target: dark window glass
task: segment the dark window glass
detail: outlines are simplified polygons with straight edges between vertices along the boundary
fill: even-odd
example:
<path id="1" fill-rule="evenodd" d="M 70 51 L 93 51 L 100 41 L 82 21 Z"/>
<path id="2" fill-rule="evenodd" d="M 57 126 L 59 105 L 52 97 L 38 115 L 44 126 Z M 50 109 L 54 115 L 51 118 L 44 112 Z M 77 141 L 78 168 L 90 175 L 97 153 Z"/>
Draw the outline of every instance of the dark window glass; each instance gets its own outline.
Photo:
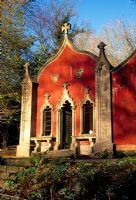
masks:
<path id="1" fill-rule="evenodd" d="M 93 104 L 88 101 L 83 105 L 83 133 L 85 134 L 89 133 L 90 130 L 93 130 Z"/>
<path id="2" fill-rule="evenodd" d="M 41 135 L 46 136 L 51 134 L 51 108 L 47 107 L 48 108 L 44 109 L 43 114 L 43 134 Z"/>

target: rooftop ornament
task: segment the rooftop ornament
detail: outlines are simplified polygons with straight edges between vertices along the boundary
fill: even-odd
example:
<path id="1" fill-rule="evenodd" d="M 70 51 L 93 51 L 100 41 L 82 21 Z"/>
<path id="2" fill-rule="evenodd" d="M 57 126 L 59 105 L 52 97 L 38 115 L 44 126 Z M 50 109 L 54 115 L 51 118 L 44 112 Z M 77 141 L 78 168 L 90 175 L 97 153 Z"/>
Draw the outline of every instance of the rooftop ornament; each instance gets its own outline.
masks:
<path id="1" fill-rule="evenodd" d="M 71 31 L 71 24 L 69 23 L 64 23 L 64 25 L 62 27 L 62 32 L 64 32 L 64 34 L 66 37 L 69 31 L 70 29 Z"/>

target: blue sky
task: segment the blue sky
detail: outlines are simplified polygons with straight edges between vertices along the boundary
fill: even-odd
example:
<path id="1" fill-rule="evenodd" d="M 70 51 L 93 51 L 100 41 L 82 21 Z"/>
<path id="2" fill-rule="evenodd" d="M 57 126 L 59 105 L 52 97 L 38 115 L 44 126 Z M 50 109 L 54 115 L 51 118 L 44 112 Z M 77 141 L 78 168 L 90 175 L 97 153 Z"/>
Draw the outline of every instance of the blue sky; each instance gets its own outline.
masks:
<path id="1" fill-rule="evenodd" d="M 79 22 L 80 21 L 85 21 L 91 23 L 92 27 L 97 32 L 99 32 L 103 26 L 109 23 L 114 20 L 118 19 L 122 19 L 127 22 L 134 21 L 136 21 L 136 4 L 132 3 L 131 0 L 77 0 L 76 3 L 76 9 L 78 13 Z"/>

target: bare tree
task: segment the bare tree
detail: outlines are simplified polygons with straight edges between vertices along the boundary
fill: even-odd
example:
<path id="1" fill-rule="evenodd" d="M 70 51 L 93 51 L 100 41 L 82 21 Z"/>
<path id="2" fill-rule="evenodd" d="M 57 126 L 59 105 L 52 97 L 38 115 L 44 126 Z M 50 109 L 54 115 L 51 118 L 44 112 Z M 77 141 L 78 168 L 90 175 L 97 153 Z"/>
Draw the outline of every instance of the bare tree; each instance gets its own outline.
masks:
<path id="1" fill-rule="evenodd" d="M 74 40 L 74 44 L 78 49 L 82 50 L 89 51 L 94 54 L 98 55 L 98 50 L 97 46 L 100 42 L 100 38 L 95 35 L 92 31 L 88 31 L 86 32 L 80 33 L 75 36 Z"/>
<path id="2" fill-rule="evenodd" d="M 112 64 L 115 65 L 119 64 L 122 61 L 136 49 L 136 24 L 135 22 L 131 22 L 127 23 L 121 20 L 117 20 L 106 26 L 104 28 L 101 34 L 101 37 L 103 41 L 107 44 L 107 52 L 109 56 L 109 58 Z"/>
<path id="3" fill-rule="evenodd" d="M 47 49 L 45 48 L 50 48 L 51 50 L 56 49 L 56 47 L 60 45 L 61 39 L 61 25 L 66 22 L 71 20 L 76 15 L 74 9 L 74 5 L 73 7 L 74 1 L 72 0 L 61 0 L 63 1 L 57 0 L 51 0 L 49 1 L 45 1 L 42 3 L 42 7 L 41 5 L 37 5 L 33 11 L 31 11 L 31 17 L 29 14 L 28 23 L 28 28 L 29 28 L 32 35 L 34 36 L 35 40 L 35 48 L 36 46 L 36 45 L 42 49 L 43 50 Z"/>
<path id="4" fill-rule="evenodd" d="M 72 22 L 72 29 L 69 33 L 69 34 L 70 39 L 73 39 L 76 34 L 86 32 L 84 31 L 89 30 L 90 26 L 77 26 L 77 22 L 78 20 L 75 9 L 75 0 L 52 0 L 48 1 L 44 1 L 42 4 L 35 6 L 35 8 L 27 15 L 28 27 L 28 28 L 30 32 L 33 36 L 35 41 L 34 44 L 34 52 L 32 55 L 31 62 L 33 66 L 31 71 L 34 76 L 37 75 L 38 72 L 42 65 L 52 56 L 56 53 L 60 47 L 62 43 L 63 39 L 63 34 L 61 30 L 62 25 L 67 22 Z"/>
<path id="5" fill-rule="evenodd" d="M 126 58 L 130 54 L 136 49 L 136 24 L 135 22 L 125 23 L 125 22 L 121 20 L 117 20 L 117 21 L 112 22 L 105 26 L 104 27 L 100 34 L 97 36 L 93 33 L 91 32 L 80 34 L 75 39 L 75 44 L 78 48 L 82 49 L 87 50 L 98 55 L 98 51 L 97 46 L 100 41 L 102 41 L 106 43 L 107 45 L 106 52 L 107 50 L 107 55 L 112 65 L 115 66 L 117 65 Z"/>

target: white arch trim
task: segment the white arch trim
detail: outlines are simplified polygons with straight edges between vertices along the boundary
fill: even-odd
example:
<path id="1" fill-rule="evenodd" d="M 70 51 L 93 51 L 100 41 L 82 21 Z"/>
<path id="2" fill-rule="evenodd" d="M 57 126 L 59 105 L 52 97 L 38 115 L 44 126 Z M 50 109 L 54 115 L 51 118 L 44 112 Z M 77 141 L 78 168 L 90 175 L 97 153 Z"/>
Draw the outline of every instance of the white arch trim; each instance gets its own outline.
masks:
<path id="1" fill-rule="evenodd" d="M 41 138 L 43 136 L 44 137 L 46 137 L 42 135 L 43 131 L 43 114 L 44 108 L 45 110 L 48 106 L 51 110 L 51 135 L 49 136 L 52 136 L 53 128 L 53 106 L 51 104 L 49 100 L 50 96 L 50 94 L 46 93 L 45 96 L 44 104 L 42 106 L 40 110 L 41 116 L 40 132 L 40 134 Z"/>
<path id="2" fill-rule="evenodd" d="M 56 134 L 56 149 L 58 149 L 58 148 L 61 143 L 61 132 L 60 128 L 61 130 L 60 125 L 61 121 L 60 117 L 61 109 L 64 105 L 67 100 L 71 105 L 72 113 L 72 141 L 70 147 L 71 145 L 70 149 L 72 149 L 74 140 L 75 132 L 76 125 L 75 124 L 75 111 L 76 105 L 74 101 L 70 95 L 68 90 L 67 87 L 68 86 L 64 87 L 63 94 L 58 104 L 57 111 L 57 119 Z"/>
<path id="3" fill-rule="evenodd" d="M 90 94 L 89 89 L 85 89 L 85 94 L 83 100 L 81 101 L 80 112 L 80 135 L 84 134 L 83 133 L 83 105 L 86 104 L 87 100 L 88 101 L 93 105 L 93 130 L 91 130 L 93 134 L 95 131 L 95 103 L 94 99 Z"/>
<path id="4" fill-rule="evenodd" d="M 75 102 L 74 101 L 70 95 L 68 89 L 66 88 L 64 88 L 62 97 L 61 98 L 58 104 L 58 110 L 59 110 L 63 107 L 63 103 L 64 105 L 67 100 L 71 105 L 72 109 L 75 109 L 76 105 L 75 107 Z"/>

